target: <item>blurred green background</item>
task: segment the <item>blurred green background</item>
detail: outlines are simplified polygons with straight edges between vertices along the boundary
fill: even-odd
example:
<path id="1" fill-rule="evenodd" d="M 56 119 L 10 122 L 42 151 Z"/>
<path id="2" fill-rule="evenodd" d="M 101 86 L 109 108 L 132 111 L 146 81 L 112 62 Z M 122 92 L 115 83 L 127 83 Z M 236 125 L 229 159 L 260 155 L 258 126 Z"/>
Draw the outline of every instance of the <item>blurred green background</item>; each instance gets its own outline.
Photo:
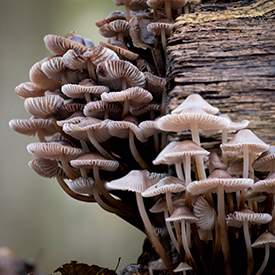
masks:
<path id="1" fill-rule="evenodd" d="M 135 263 L 142 250 L 142 246 L 145 235 L 116 216 L 107 213 L 95 204 L 87 204 L 73 200 L 64 193 L 54 179 L 50 180 L 39 177 L 27 166 L 32 157 L 26 150 L 26 145 L 39 139 L 24 136 L 10 130 L 8 123 L 12 118 L 27 118 L 31 116 L 24 110 L 24 101 L 14 92 L 14 88 L 22 82 L 29 81 L 28 72 L 32 65 L 36 62 L 52 54 L 44 47 L 43 38 L 46 34 L 64 35 L 73 30 L 84 37 L 92 39 L 96 46 L 99 40 L 107 41 L 98 35 L 98 30 L 94 23 L 96 20 L 106 17 L 111 11 L 119 9 L 111 0 L 102 0 L 98 1 L 90 0 L 1 0 L 0 16 L 1 24 L 0 57 L 1 101 L 1 133 L 0 200 L 0 246 L 7 246 L 17 250 L 19 255 L 30 257 L 36 260 L 40 270 L 49 274 L 62 264 L 75 260 L 114 269 L 120 256 L 121 260 L 118 272 L 129 263 Z"/>

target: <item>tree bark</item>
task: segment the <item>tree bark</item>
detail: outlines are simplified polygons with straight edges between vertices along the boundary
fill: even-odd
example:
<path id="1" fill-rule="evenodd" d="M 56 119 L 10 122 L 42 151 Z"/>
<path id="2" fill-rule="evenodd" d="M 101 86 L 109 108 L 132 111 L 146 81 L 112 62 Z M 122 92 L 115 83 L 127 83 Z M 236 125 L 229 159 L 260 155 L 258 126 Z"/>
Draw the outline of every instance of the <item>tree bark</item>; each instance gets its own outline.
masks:
<path id="1" fill-rule="evenodd" d="M 274 143 L 275 139 L 275 8 L 275 2 L 270 0 L 261 0 L 259 1 L 246 1 L 227 4 L 204 4 L 196 8 L 193 13 L 183 15 L 177 18 L 172 36 L 168 39 L 166 58 L 169 98 L 167 109 L 167 114 L 176 107 L 189 95 L 193 93 L 198 93 L 212 105 L 219 108 L 221 113 L 227 113 L 233 121 L 240 121 L 246 119 L 250 121 L 249 128 L 266 143 Z"/>

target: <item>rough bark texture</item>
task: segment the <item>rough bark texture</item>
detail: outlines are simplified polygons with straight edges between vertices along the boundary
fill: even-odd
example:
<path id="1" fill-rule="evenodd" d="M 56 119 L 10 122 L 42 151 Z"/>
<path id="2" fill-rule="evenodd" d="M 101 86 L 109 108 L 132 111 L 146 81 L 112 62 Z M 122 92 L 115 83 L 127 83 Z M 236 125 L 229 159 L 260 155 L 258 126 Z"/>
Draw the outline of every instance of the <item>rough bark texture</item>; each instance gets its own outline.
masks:
<path id="1" fill-rule="evenodd" d="M 167 72 L 169 97 L 170 101 L 167 107 L 167 113 L 177 107 L 189 94 L 198 93 L 211 104 L 219 108 L 221 113 L 227 113 L 234 122 L 246 119 L 250 121 L 249 127 L 259 138 L 268 143 L 275 143 L 275 18 L 275 2 L 270 0 L 261 0 L 259 1 L 248 1 L 228 4 L 202 5 L 196 9 L 194 13 L 183 15 L 177 19 L 172 36 L 168 39 L 167 56 Z"/>

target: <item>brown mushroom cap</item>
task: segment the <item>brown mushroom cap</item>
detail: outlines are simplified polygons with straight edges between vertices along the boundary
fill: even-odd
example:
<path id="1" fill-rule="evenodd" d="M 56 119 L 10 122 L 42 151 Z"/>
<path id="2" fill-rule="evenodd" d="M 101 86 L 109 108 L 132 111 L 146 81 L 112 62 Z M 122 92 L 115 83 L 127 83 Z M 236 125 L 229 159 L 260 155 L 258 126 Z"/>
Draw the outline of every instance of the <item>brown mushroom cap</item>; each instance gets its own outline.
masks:
<path id="1" fill-rule="evenodd" d="M 100 63 L 97 67 L 96 71 L 99 83 L 106 85 L 110 87 L 110 89 L 119 90 L 122 88 L 122 78 L 126 81 L 128 87 L 134 87 L 136 86 L 141 87 L 145 87 L 146 82 L 144 74 L 137 69 L 134 65 L 127 61 L 119 60 L 113 60 L 109 61 L 105 61 Z"/>
<path id="2" fill-rule="evenodd" d="M 51 95 L 47 96 L 31 98 L 27 98 L 24 103 L 25 108 L 27 112 L 36 117 L 41 118 L 46 118 L 51 116 L 52 112 L 52 110 L 61 105 L 62 105 L 64 100 L 60 96 L 56 95 Z"/>
<path id="3" fill-rule="evenodd" d="M 265 244 L 269 244 L 269 247 L 275 247 L 275 236 L 269 232 L 267 231 L 265 232 L 263 232 L 254 242 L 251 246 L 255 248 L 265 247 Z"/>
<path id="4" fill-rule="evenodd" d="M 147 25 L 147 29 L 150 31 L 151 31 L 156 35 L 161 35 L 162 30 L 164 31 L 165 35 L 170 36 L 172 32 L 173 24 L 172 22 L 166 19 L 161 19 L 159 20 L 151 23 Z"/>
<path id="5" fill-rule="evenodd" d="M 256 159 L 254 161 L 252 164 L 252 167 L 257 171 L 272 171 L 273 173 L 273 167 L 275 163 L 275 146 L 273 145 L 271 145 L 268 150 L 264 152 Z"/>
<path id="6" fill-rule="evenodd" d="M 29 97 L 37 97 L 44 96 L 45 90 L 35 85 L 34 83 L 30 82 L 24 82 L 15 87 L 15 91 L 20 97 L 25 99 Z"/>
<path id="7" fill-rule="evenodd" d="M 88 178 L 80 177 L 76 179 L 68 182 L 68 185 L 72 191 L 73 190 L 75 193 L 84 194 L 92 194 L 92 190 L 94 186 L 95 183 L 93 179 L 90 177 Z"/>
<path id="8" fill-rule="evenodd" d="M 90 169 L 94 166 L 97 166 L 99 169 L 109 171 L 116 171 L 119 166 L 119 162 L 115 160 L 110 160 L 106 159 L 98 153 L 94 152 L 90 153 L 87 153 L 82 155 L 76 159 L 71 160 L 70 163 L 73 167 L 78 168 Z"/>
<path id="9" fill-rule="evenodd" d="M 107 23 L 109 23 L 113 21 L 118 19 L 122 20 L 126 20 L 126 19 L 125 15 L 119 14 L 114 14 L 110 16 L 109 16 L 106 18 L 95 21 L 95 25 L 98 27 L 100 27 Z"/>
<path id="10" fill-rule="evenodd" d="M 164 156 L 167 153 L 173 148 L 179 144 L 181 142 L 177 141 L 173 141 L 171 142 L 167 145 L 166 146 L 158 155 L 153 161 L 153 164 L 156 165 L 164 164 L 168 164 L 165 159 Z"/>
<path id="11" fill-rule="evenodd" d="M 275 192 L 275 172 L 273 172 L 273 173 L 267 176 L 264 180 L 260 180 L 255 183 L 252 187 L 253 190 L 256 191 L 262 192 L 273 193 Z"/>
<path id="12" fill-rule="evenodd" d="M 166 221 L 170 222 L 174 221 L 179 222 L 182 220 L 186 221 L 184 222 L 194 223 L 198 221 L 199 219 L 191 212 L 187 206 L 178 206 L 173 213 L 169 218 L 166 218 Z"/>
<path id="13" fill-rule="evenodd" d="M 59 160 L 62 156 L 68 161 L 72 159 L 76 158 L 85 153 L 85 150 L 78 148 L 73 147 L 68 145 L 64 145 L 60 143 L 52 142 L 45 142 L 43 143 L 32 143 L 27 146 L 27 148 L 28 152 L 36 156 L 47 158 L 54 160 Z"/>
<path id="14" fill-rule="evenodd" d="M 99 34 L 100 34 L 105 37 L 112 37 L 118 35 L 119 33 L 123 35 L 124 36 L 128 36 L 130 26 L 128 22 L 124 20 L 116 19 L 118 20 L 115 20 L 105 24 L 99 28 Z"/>

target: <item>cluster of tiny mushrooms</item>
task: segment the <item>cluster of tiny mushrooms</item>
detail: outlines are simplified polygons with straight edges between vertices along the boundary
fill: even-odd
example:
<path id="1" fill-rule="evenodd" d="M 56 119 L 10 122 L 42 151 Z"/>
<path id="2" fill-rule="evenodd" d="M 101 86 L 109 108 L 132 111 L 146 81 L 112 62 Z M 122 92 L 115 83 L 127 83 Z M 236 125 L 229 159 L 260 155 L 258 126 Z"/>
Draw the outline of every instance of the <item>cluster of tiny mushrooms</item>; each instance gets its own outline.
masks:
<path id="1" fill-rule="evenodd" d="M 12 119 L 9 124 L 14 131 L 29 136 L 38 136 L 40 142 L 28 144 L 27 149 L 34 157 L 28 164 L 41 177 L 55 178 L 66 193 L 77 200 L 99 204 L 103 209 L 118 216 L 145 233 L 160 259 L 149 264 L 149 269 L 165 269 L 171 274 L 177 272 L 199 274 L 202 266 L 210 274 L 218 260 L 223 263 L 224 274 L 232 274 L 234 268 L 230 244 L 234 241 L 246 244 L 247 274 L 254 274 L 253 263 L 253 248 L 264 247 L 265 251 L 256 274 L 262 274 L 268 262 L 269 251 L 275 244 L 275 210 L 273 206 L 275 183 L 275 147 L 265 143 L 247 128 L 249 121 L 233 122 L 228 115 L 222 113 L 197 94 L 191 94 L 170 114 L 165 113 L 166 92 L 165 61 L 166 39 L 171 35 L 174 21 L 177 16 L 189 12 L 189 6 L 199 3 L 183 0 L 114 0 L 116 5 L 124 5 L 126 12 L 116 11 L 95 23 L 101 35 L 108 38 L 107 42 L 101 42 L 95 47 L 92 41 L 72 32 L 65 36 L 48 35 L 44 37 L 45 46 L 52 54 L 32 66 L 29 72 L 30 82 L 21 83 L 14 90 L 25 101 L 24 105 L 27 112 L 32 115 L 29 119 Z M 219 149 L 206 150 L 200 140 L 201 134 L 210 135 L 219 134 L 221 142 Z M 210 264 L 205 262 L 205 244 L 211 247 Z M 167 134 L 175 132 L 183 139 L 168 141 Z M 266 175 L 261 179 L 256 176 L 254 170 Z M 171 258 L 172 251 L 177 254 L 176 261 Z M 197 253 L 195 259 L 192 253 L 195 246 Z"/>

